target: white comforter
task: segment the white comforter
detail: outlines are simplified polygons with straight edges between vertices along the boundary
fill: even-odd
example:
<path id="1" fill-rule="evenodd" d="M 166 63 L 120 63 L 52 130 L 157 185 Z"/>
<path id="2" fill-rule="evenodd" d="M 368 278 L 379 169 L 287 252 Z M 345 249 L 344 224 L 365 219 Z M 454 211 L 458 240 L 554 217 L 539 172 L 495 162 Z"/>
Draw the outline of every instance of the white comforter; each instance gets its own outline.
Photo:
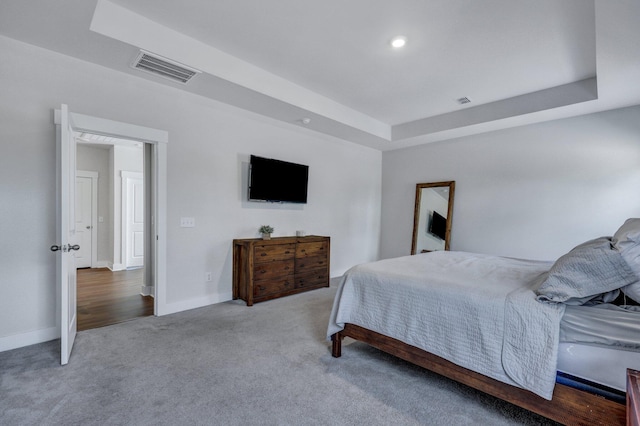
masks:
<path id="1" fill-rule="evenodd" d="M 354 267 L 345 274 L 336 295 L 328 329 L 329 336 L 343 329 L 345 323 L 352 323 L 394 338 L 437 355 L 461 366 L 506 383 L 527 389 L 550 400 L 555 383 L 559 326 L 565 306 L 538 302 L 532 289 L 536 284 L 536 278 L 551 267 L 552 263 L 451 251 L 429 253 L 379 261 Z"/>

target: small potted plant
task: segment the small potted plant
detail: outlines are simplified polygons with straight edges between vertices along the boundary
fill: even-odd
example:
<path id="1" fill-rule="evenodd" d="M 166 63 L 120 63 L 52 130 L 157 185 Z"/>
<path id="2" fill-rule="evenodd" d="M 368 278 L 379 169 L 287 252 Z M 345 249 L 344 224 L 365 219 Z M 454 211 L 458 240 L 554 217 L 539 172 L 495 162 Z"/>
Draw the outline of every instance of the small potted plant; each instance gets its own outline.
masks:
<path id="1" fill-rule="evenodd" d="M 262 234 L 262 238 L 265 240 L 269 240 L 271 237 L 271 233 L 275 232 L 274 231 L 274 228 L 268 225 L 264 225 L 259 228 L 259 232 Z"/>

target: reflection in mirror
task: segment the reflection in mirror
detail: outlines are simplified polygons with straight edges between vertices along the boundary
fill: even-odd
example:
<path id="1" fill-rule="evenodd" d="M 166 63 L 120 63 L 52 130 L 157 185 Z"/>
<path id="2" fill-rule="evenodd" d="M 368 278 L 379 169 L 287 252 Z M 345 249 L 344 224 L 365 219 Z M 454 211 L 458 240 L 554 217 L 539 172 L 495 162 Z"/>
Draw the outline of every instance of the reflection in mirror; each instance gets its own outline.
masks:
<path id="1" fill-rule="evenodd" d="M 440 250 L 449 250 L 455 184 L 454 180 L 444 182 L 420 183 L 416 185 L 416 191 L 413 234 L 411 254 Z"/>

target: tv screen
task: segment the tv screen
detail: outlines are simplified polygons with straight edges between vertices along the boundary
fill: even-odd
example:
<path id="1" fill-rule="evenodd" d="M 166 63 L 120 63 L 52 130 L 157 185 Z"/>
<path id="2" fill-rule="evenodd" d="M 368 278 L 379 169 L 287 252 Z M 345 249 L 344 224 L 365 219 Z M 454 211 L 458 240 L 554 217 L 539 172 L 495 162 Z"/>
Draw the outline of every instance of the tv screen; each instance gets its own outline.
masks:
<path id="1" fill-rule="evenodd" d="M 430 225 L 429 232 L 433 235 L 443 240 L 445 239 L 446 231 L 446 218 L 434 211 L 432 217 Z"/>
<path id="2" fill-rule="evenodd" d="M 250 159 L 249 182 L 249 200 L 254 201 L 299 203 L 307 203 L 308 166 L 272 159 L 251 155 Z"/>

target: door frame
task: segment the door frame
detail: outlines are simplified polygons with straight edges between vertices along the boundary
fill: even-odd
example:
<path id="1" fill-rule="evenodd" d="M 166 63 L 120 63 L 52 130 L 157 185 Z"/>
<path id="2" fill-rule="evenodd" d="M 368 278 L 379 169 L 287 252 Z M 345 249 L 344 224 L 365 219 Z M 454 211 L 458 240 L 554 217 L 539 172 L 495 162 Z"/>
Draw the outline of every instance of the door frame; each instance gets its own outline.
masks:
<path id="1" fill-rule="evenodd" d="M 94 171 L 76 170 L 76 177 L 90 178 L 91 180 L 92 195 L 91 204 L 91 236 L 92 240 L 91 255 L 91 263 L 90 267 L 93 268 L 97 267 L 98 262 L 97 257 L 97 248 L 98 206 L 98 185 L 99 173 Z"/>
<path id="2" fill-rule="evenodd" d="M 74 131 L 83 132 L 142 142 L 151 146 L 151 171 L 150 175 L 151 185 L 151 238 L 148 239 L 152 245 L 149 255 L 153 257 L 153 264 L 152 279 L 154 302 L 154 315 L 159 316 L 169 313 L 166 301 L 167 290 L 166 273 L 167 245 L 167 153 L 168 135 L 167 131 L 76 113 L 70 112 Z"/>

